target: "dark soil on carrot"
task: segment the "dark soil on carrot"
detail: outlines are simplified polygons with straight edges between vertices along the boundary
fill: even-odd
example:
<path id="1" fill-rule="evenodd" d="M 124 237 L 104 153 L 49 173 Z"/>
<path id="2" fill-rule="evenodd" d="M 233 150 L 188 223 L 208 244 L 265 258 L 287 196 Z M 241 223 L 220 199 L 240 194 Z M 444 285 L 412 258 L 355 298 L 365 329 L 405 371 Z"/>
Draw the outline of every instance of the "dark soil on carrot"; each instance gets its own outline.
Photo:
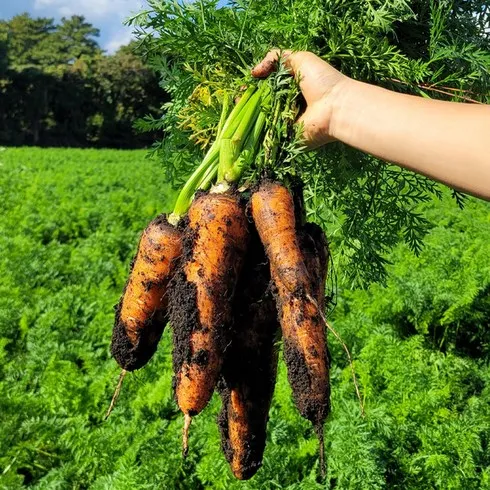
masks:
<path id="1" fill-rule="evenodd" d="M 173 366 L 174 374 L 177 375 L 180 371 L 184 362 L 190 362 L 191 358 L 190 339 L 192 332 L 201 328 L 198 312 L 197 303 L 197 289 L 194 283 L 188 282 L 184 270 L 179 270 L 174 277 L 170 285 L 171 294 L 169 304 L 169 314 L 173 332 Z M 189 254 L 186 250 L 186 242 L 184 239 L 184 263 Z M 210 353 L 205 352 L 207 359 Z M 175 387 L 176 377 L 173 381 Z"/>
<path id="2" fill-rule="evenodd" d="M 280 331 L 274 299 L 270 287 L 270 275 L 269 264 L 258 236 L 255 231 L 252 235 L 243 270 L 238 286 L 233 308 L 234 314 L 234 321 L 231 344 L 226 351 L 220 379 L 218 383 L 218 390 L 222 399 L 222 408 L 218 417 L 218 422 L 222 439 L 222 448 L 226 458 L 231 463 L 234 453 L 234 448 L 230 441 L 228 423 L 230 418 L 236 417 L 229 402 L 232 391 L 238 396 L 245 410 L 245 422 L 248 426 L 249 439 L 242 441 L 245 449 L 240 461 L 241 479 L 250 479 L 261 466 L 266 439 L 266 429 L 271 401 L 275 385 L 278 355 L 276 343 L 279 337 Z"/>
<path id="3" fill-rule="evenodd" d="M 144 324 L 137 345 L 133 345 L 126 332 L 126 325 L 120 319 L 121 300 L 117 307 L 116 314 L 116 320 L 112 334 L 111 353 L 120 366 L 128 371 L 133 371 L 142 367 L 148 362 L 155 353 L 164 330 L 166 323 L 166 319 L 163 314 L 157 313 L 149 320 Z"/>
<path id="4" fill-rule="evenodd" d="M 170 282 L 169 287 L 170 292 L 168 305 L 170 322 L 173 333 L 173 368 L 175 375 L 179 372 L 184 362 L 190 359 L 190 340 L 191 332 L 200 328 L 197 305 L 197 289 L 195 284 L 188 282 L 183 268 L 184 264 L 192 258 L 192 251 L 196 236 L 196 232 L 191 232 L 188 227 L 189 223 L 187 216 L 179 222 L 178 227 L 183 233 L 182 246 L 183 251 L 179 268 Z M 173 381 L 175 389 L 175 376 Z"/>
<path id="5" fill-rule="evenodd" d="M 112 335 L 111 348 L 111 353 L 120 366 L 128 371 L 133 371 L 141 368 L 148 363 L 148 362 L 155 353 L 167 322 L 167 312 L 165 308 L 160 311 L 156 311 L 153 316 L 141 325 L 138 332 L 138 342 L 134 345 L 127 334 L 128 329 L 125 323 L 121 319 L 121 312 L 123 300 L 130 280 L 128 279 L 116 309 L 115 322 Z M 170 228 L 173 232 L 174 227 L 168 223 L 166 214 L 160 214 L 148 224 L 147 229 L 152 226 L 158 226 L 163 229 Z M 150 292 L 153 288 L 161 288 L 169 279 L 164 278 L 160 281 L 145 281 L 143 284 L 146 292 Z M 132 275 L 137 257 L 137 253 L 131 262 L 129 277 L 130 279 Z M 154 263 L 154 260 L 146 254 L 143 254 L 142 259 L 150 263 Z M 162 247 L 152 241 L 153 250 L 161 250 Z M 140 249 L 140 243 L 137 248 Z M 176 265 L 177 258 L 174 262 Z"/>
<path id="6" fill-rule="evenodd" d="M 296 405 L 302 416 L 309 420 L 315 425 L 324 421 L 329 411 L 329 406 L 312 397 L 308 396 L 311 384 L 310 377 L 307 367 L 307 363 L 302 353 L 298 348 L 295 343 L 285 340 L 284 345 L 284 356 L 288 371 L 288 379 L 292 389 Z"/>
<path id="7" fill-rule="evenodd" d="M 200 224 L 195 225 L 194 229 L 190 228 L 188 218 L 180 222 L 178 227 L 185 230 L 183 237 L 183 253 L 179 268 L 170 284 L 169 311 L 170 320 L 173 330 L 173 367 L 175 376 L 179 373 L 184 363 L 193 364 L 204 369 L 208 364 L 210 353 L 203 348 L 193 354 L 190 345 L 190 341 L 192 333 L 203 329 L 199 316 L 197 300 L 197 286 L 186 279 L 185 266 L 188 262 L 195 260 L 193 253 L 200 230 Z M 204 286 L 215 304 L 225 304 L 222 318 L 216 318 L 216 323 L 213 327 L 214 344 L 219 351 L 223 352 L 230 341 L 230 308 L 226 304 L 235 291 L 236 273 L 235 268 L 240 269 L 237 265 L 242 260 L 244 244 L 236 244 L 231 239 L 223 250 L 223 257 L 237 257 L 232 269 L 222 270 L 223 274 L 216 283 L 220 286 Z M 197 193 L 194 202 L 204 197 L 209 193 L 201 191 Z M 210 212 L 209 220 L 215 219 L 214 215 Z M 232 224 L 225 221 L 224 226 L 228 227 Z M 174 375 L 174 389 L 176 380 Z"/>
<path id="8" fill-rule="evenodd" d="M 314 243 L 315 249 L 310 249 L 310 253 L 315 253 L 315 259 L 310 261 L 307 254 L 305 254 L 306 265 L 308 270 L 316 284 L 315 290 L 316 293 L 315 298 L 322 311 L 325 313 L 326 302 L 325 289 L 325 285 L 328 272 L 328 267 L 330 255 L 327 238 L 321 227 L 314 223 L 306 223 L 303 228 L 303 236 L 309 236 Z M 326 348 L 328 367 L 331 368 L 331 358 L 326 339 L 327 344 Z M 309 271 L 316 266 L 316 271 Z M 327 331 L 325 328 L 325 334 L 327 337 Z"/>
<path id="9" fill-rule="evenodd" d="M 330 411 L 330 385 L 327 379 L 324 396 L 318 397 L 310 397 L 309 393 L 313 384 L 304 352 L 300 350 L 296 342 L 285 340 L 284 345 L 284 356 L 288 370 L 288 379 L 292 389 L 295 403 L 303 417 L 311 421 L 319 441 L 319 449 L 321 482 L 325 476 L 326 471 L 324 447 L 323 425 Z M 322 229 L 314 223 L 306 223 L 298 228 L 298 240 L 304 259 L 305 264 L 310 280 L 310 288 L 311 294 L 321 311 L 325 311 L 325 284 L 327 272 L 329 254 L 327 241 Z M 324 326 L 324 337 L 325 345 L 319 346 L 311 345 L 307 353 L 310 358 L 327 363 L 327 376 L 330 370 L 330 354 L 328 348 L 326 336 L 326 330 Z M 323 320 L 319 314 L 311 317 L 312 323 L 323 325 Z M 300 311 L 296 311 L 296 323 L 301 323 L 304 319 L 304 314 Z M 326 354 L 326 359 L 322 357 Z"/>
<path id="10" fill-rule="evenodd" d="M 312 382 L 304 355 L 295 343 L 284 339 L 284 356 L 288 371 L 288 379 L 292 389 L 296 405 L 303 417 L 311 421 L 318 431 L 330 411 L 330 391 L 323 401 L 309 395 Z M 319 307 L 324 309 L 324 292 L 326 272 L 328 257 L 324 235 L 320 227 L 312 223 L 307 223 L 298 230 L 298 242 L 304 257 L 306 267 L 310 278 L 312 294 Z M 300 310 L 295 312 L 297 325 L 301 324 L 305 319 L 304 311 Z M 305 300 L 305 291 L 296 291 L 291 295 Z M 309 355 L 314 358 L 321 357 L 319 352 L 309 350 Z M 312 318 L 315 323 L 323 323 L 321 317 L 316 315 Z M 330 365 L 330 357 L 327 346 L 327 361 Z M 277 301 L 281 299 L 276 296 Z"/>
<path id="11" fill-rule="evenodd" d="M 323 312 L 325 308 L 325 286 L 328 262 L 328 251 L 326 239 L 322 229 L 317 225 L 313 223 L 306 223 L 299 233 L 299 241 L 304 257 L 305 263 L 313 288 L 313 295 Z"/>
<path id="12" fill-rule="evenodd" d="M 320 283 L 322 290 L 322 296 L 324 292 L 325 282 L 328 271 L 328 264 L 330 256 L 329 248 L 327 239 L 321 227 L 315 223 L 306 223 L 303 228 L 304 233 L 310 236 L 314 243 L 316 254 L 319 260 L 320 268 Z"/>

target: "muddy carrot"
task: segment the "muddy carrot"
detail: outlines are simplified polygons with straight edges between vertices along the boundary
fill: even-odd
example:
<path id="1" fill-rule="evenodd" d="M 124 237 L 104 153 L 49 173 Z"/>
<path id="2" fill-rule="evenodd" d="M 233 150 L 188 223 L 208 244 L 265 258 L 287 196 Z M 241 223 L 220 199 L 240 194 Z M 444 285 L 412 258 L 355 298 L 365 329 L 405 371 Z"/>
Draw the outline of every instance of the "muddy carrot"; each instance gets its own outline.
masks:
<path id="1" fill-rule="evenodd" d="M 327 239 L 321 227 L 314 223 L 305 223 L 302 227 L 300 233 L 300 244 L 305 260 L 305 264 L 311 279 L 314 292 L 313 296 L 318 303 L 323 312 L 325 308 L 325 285 L 328 272 L 328 265 L 330 254 Z"/>
<path id="2" fill-rule="evenodd" d="M 270 290 L 270 274 L 269 265 L 259 238 L 254 232 L 252 237 L 234 303 L 234 327 L 232 341 L 226 352 L 218 387 L 223 406 L 217 419 L 221 434 L 223 451 L 235 476 L 239 479 L 244 480 L 251 478 L 261 466 L 266 440 L 266 427 L 276 379 L 278 353 L 276 343 L 279 332 L 279 326 L 274 299 Z"/>
<path id="3" fill-rule="evenodd" d="M 299 229 L 299 243 L 305 260 L 305 264 L 310 277 L 312 292 L 312 297 L 322 313 L 325 311 L 325 286 L 328 269 L 329 253 L 328 244 L 323 230 L 317 225 L 313 223 L 306 223 Z M 324 448 L 323 428 L 320 424 L 315 427 L 319 443 L 320 466 L 323 477 L 326 471 Z M 327 371 L 329 371 L 330 365 L 330 355 L 326 338 L 325 342 L 327 365 Z M 327 387 L 328 391 L 327 398 L 327 414 L 330 410 L 330 384 L 328 379 Z"/>
<path id="4" fill-rule="evenodd" d="M 176 264 L 182 249 L 181 232 L 167 222 L 165 215 L 160 215 L 149 224 L 142 234 L 136 255 L 132 262 L 131 271 L 122 296 L 117 307 L 111 347 L 112 354 L 120 366 L 127 371 L 138 369 L 145 365 L 155 352 L 167 321 L 168 289 L 169 282 L 176 268 Z"/>
<path id="5" fill-rule="evenodd" d="M 288 190 L 280 184 L 272 182 L 264 182 L 251 197 L 252 216 L 270 262 L 271 276 L 277 290 L 277 306 L 284 342 L 284 354 L 288 372 L 288 378 L 293 391 L 295 403 L 302 415 L 313 423 L 318 435 L 322 435 L 323 424 L 329 412 L 329 371 L 325 329 L 318 306 L 307 299 L 318 293 L 308 272 L 298 235 L 295 218 L 293 200 Z"/>
<path id="6" fill-rule="evenodd" d="M 243 206 L 238 197 L 230 193 L 221 194 L 212 192 L 199 195 L 193 202 L 188 213 L 188 223 L 184 238 L 183 259 L 172 288 L 170 314 L 174 335 L 174 381 L 177 403 L 185 416 L 184 449 L 186 453 L 186 431 L 189 427 L 191 417 L 201 412 L 210 400 L 220 372 L 224 350 L 229 341 L 232 300 L 248 242 L 248 225 Z"/>

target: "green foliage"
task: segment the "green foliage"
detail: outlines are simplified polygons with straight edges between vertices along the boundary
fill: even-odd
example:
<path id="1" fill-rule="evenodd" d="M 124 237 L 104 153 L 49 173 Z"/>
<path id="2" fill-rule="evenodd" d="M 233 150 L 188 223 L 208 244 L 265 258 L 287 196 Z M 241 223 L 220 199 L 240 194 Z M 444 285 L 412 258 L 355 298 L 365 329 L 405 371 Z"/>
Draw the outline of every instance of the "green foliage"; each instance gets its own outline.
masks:
<path id="1" fill-rule="evenodd" d="M 90 454 L 99 453 L 101 465 L 108 440 L 99 436 L 110 427 L 101 425 L 102 414 L 118 370 L 108 354 L 113 309 L 125 280 L 139 234 L 149 220 L 168 206 L 168 191 L 161 183 L 156 165 L 144 160 L 144 153 L 50 150 L 7 150 L 0 153 L 2 197 L 0 207 L 2 233 L 0 239 L 2 281 L 0 288 L 0 342 L 3 359 L 0 369 L 2 426 L 0 467 L 5 471 L 0 487 L 16 488 L 23 479 L 35 482 L 55 468 L 45 484 L 48 489 L 59 480 L 76 489 L 83 481 L 94 479 L 94 467 Z M 60 462 L 73 461 L 71 468 L 62 468 Z M 143 186 L 139 192 L 134 192 L 136 180 Z"/>
<path id="2" fill-rule="evenodd" d="M 0 76 L 3 76 L 8 66 L 8 36 L 7 29 L 0 22 Z"/>
<path id="3" fill-rule="evenodd" d="M 51 65 L 69 64 L 74 62 L 81 57 L 92 57 L 100 53 L 100 49 L 97 42 L 94 38 L 99 37 L 99 29 L 93 27 L 90 23 L 86 22 L 83 16 L 75 15 L 69 18 L 62 18 L 60 25 L 58 25 L 52 35 L 45 38 L 39 48 L 42 54 L 39 58 L 39 64 L 43 65 L 45 69 Z"/>
<path id="4" fill-rule="evenodd" d="M 81 16 L 62 18 L 60 24 L 55 24 L 53 19 L 31 18 L 27 13 L 13 17 L 10 21 L 0 21 L 0 106 L 0 143 L 11 146 L 29 144 L 45 146 L 96 146 L 125 148 L 149 145 L 156 134 L 139 135 L 133 128 L 135 119 L 151 114 L 156 115 L 161 112 L 161 106 L 168 96 L 159 88 L 156 76 L 134 53 L 134 43 L 109 56 L 103 54 L 96 40 L 100 32 Z"/>
<path id="5" fill-rule="evenodd" d="M 45 41 L 56 28 L 54 24 L 54 19 L 46 18 L 40 18 L 32 19 L 27 12 L 13 17 L 10 21 L 0 21 L 2 29 L 7 32 L 8 46 L 8 56 L 9 64 L 18 66 L 38 64 L 42 50 L 41 46 L 46 46 Z"/>
<path id="6" fill-rule="evenodd" d="M 0 21 L 2 31 L 7 31 L 8 43 L 8 52 L 9 64 L 13 67 L 20 68 L 28 66 L 40 66 L 46 71 L 52 71 L 60 65 L 72 63 L 83 55 L 92 57 L 101 52 L 95 38 L 99 36 L 99 30 L 86 22 L 84 17 L 75 15 L 69 18 L 62 18 L 60 24 L 55 24 L 52 18 L 32 18 L 29 14 L 25 13 L 6 21 Z"/>
<path id="7" fill-rule="evenodd" d="M 224 5 L 216 0 L 181 2 L 170 0 L 149 0 L 149 8 L 131 20 L 138 34 L 141 47 L 161 76 L 163 85 L 172 97 L 163 120 L 148 119 L 140 126 L 147 129 L 165 128 L 166 137 L 155 145 L 170 178 L 178 186 L 202 156 L 201 149 L 194 145 L 195 137 L 213 128 L 219 116 L 220 92 L 226 89 L 233 91 L 250 80 L 249 70 L 271 47 L 311 50 L 349 76 L 403 92 L 441 98 L 470 98 L 490 102 L 490 34 L 487 1 L 468 1 L 342 0 L 236 0 Z M 402 239 L 418 254 L 429 224 L 416 210 L 417 205 L 438 194 L 438 188 L 423 177 L 390 167 L 372 157 L 337 144 L 329 146 L 323 151 L 287 159 L 279 169 L 280 173 L 299 177 L 306 183 L 309 215 L 324 226 L 332 243 L 332 249 L 347 284 L 356 285 L 384 279 L 387 253 Z M 196 94 L 208 90 L 208 103 L 192 104 Z M 193 124 L 179 125 L 184 115 L 188 118 L 188 104 L 195 115 Z"/>
<path id="8" fill-rule="evenodd" d="M 164 181 L 160 162 L 144 158 L 144 152 L 72 150 L 8 149 L 0 152 L 0 415 L 0 488 L 132 490 L 154 488 L 189 489 L 320 490 L 336 484 L 337 489 L 477 489 L 490 487 L 488 438 L 490 418 L 490 372 L 487 365 L 490 300 L 488 257 L 490 253 L 490 205 L 470 198 L 462 212 L 445 195 L 442 201 L 431 201 L 418 210 L 432 225 L 419 259 L 401 245 L 391 255 L 386 288 L 375 284 L 365 291 L 342 291 L 331 322 L 351 347 L 366 404 L 366 419 L 361 419 L 343 349 L 331 339 L 333 411 L 327 423 L 325 436 L 329 467 L 327 484 L 318 483 L 317 442 L 310 425 L 295 410 L 282 359 L 268 427 L 268 440 L 263 467 L 250 482 L 236 482 L 219 448 L 219 435 L 215 420 L 220 404 L 218 396 L 192 424 L 190 456 L 184 462 L 181 457 L 181 416 L 171 394 L 171 332 L 166 331 L 158 351 L 146 368 L 126 377 L 118 404 L 108 421 L 102 421 L 120 372 L 108 353 L 115 305 L 121 293 L 140 232 L 153 216 L 171 208 L 175 196 Z"/>
<path id="9" fill-rule="evenodd" d="M 431 222 L 433 227 L 426 241 L 426 247 L 418 258 L 408 253 L 406 248 L 400 247 L 390 256 L 395 264 L 389 267 L 390 275 L 386 288 L 380 285 L 373 285 L 369 291 L 342 292 L 341 296 L 354 299 L 358 311 L 363 315 L 375 313 L 371 321 L 376 324 L 383 324 L 387 321 L 396 326 L 402 335 L 417 333 L 427 335 L 436 349 L 451 350 L 476 357 L 485 356 L 490 353 L 487 309 L 490 296 L 490 266 L 487 259 L 490 252 L 490 209 L 488 204 L 472 199 L 467 202 L 463 211 L 450 206 L 450 198 L 445 195 L 445 213 L 441 216 L 439 207 L 432 202 L 426 204 L 423 215 Z"/>
<path id="10" fill-rule="evenodd" d="M 136 120 L 150 114 L 160 114 L 163 102 L 168 98 L 158 85 L 157 78 L 152 70 L 148 68 L 134 52 L 134 43 L 119 49 L 114 55 L 100 57 L 88 68 L 92 73 L 90 78 L 95 89 L 95 99 L 103 103 L 99 108 L 99 114 L 103 120 L 102 124 L 91 133 L 91 137 L 94 141 L 109 140 L 117 147 L 122 148 L 129 146 L 127 140 L 134 138 L 134 134 L 131 130 Z M 150 145 L 150 135 L 138 136 L 143 141 Z"/>

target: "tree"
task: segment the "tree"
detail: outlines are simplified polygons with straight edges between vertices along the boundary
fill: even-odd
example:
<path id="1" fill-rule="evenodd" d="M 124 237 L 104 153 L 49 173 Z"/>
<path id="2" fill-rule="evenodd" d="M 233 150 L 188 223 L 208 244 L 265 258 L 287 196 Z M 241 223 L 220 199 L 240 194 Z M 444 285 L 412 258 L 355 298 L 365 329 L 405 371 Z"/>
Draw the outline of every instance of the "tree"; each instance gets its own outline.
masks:
<path id="1" fill-rule="evenodd" d="M 7 30 L 8 34 L 8 58 L 11 65 L 16 66 L 35 65 L 39 64 L 42 54 L 39 49 L 43 42 L 55 31 L 56 27 L 52 18 L 31 18 L 27 12 L 13 17 L 10 21 L 2 22 L 3 28 Z"/>
<path id="2" fill-rule="evenodd" d="M 8 32 L 5 24 L 0 22 L 0 77 L 4 74 L 7 69 L 8 65 Z"/>
<path id="3" fill-rule="evenodd" d="M 73 63 L 77 59 L 83 56 L 92 57 L 101 51 L 95 38 L 99 37 L 99 30 L 86 21 L 83 16 L 74 16 L 62 19 L 60 24 L 55 24 L 53 18 L 31 18 L 29 14 L 25 13 L 14 17 L 9 21 L 0 22 L 1 29 L 7 32 L 8 42 L 8 54 L 10 62 L 13 66 L 37 65 L 51 71 L 55 66 Z"/>
<path id="4" fill-rule="evenodd" d="M 49 38 L 44 39 L 38 48 L 43 54 L 43 58 L 39 59 L 40 64 L 47 65 L 72 64 L 79 58 L 84 57 L 92 57 L 101 52 L 96 39 L 100 33 L 99 29 L 95 28 L 90 23 L 86 22 L 84 17 L 75 15 L 70 18 L 63 17 L 60 24 L 56 26 L 56 29 Z"/>
<path id="5" fill-rule="evenodd" d="M 167 99 L 165 92 L 158 86 L 158 81 L 154 71 L 144 64 L 134 52 L 135 44 L 121 47 L 113 56 L 100 56 L 94 64 L 93 73 L 98 88 L 97 97 L 100 102 L 99 110 L 103 121 L 97 138 L 101 141 L 110 140 L 124 147 L 134 136 L 133 125 L 135 121 L 148 115 L 158 113 L 162 105 Z M 145 140 L 150 142 L 151 138 L 148 134 Z"/>
<path id="6" fill-rule="evenodd" d="M 93 145 L 133 147 L 151 143 L 152 135 L 138 135 L 133 128 L 134 120 L 150 113 L 159 113 L 161 104 L 166 98 L 164 91 L 159 88 L 156 76 L 132 51 L 134 46 L 122 48 L 112 56 L 104 55 L 97 42 L 99 31 L 79 15 L 61 19 L 61 24 L 54 24 L 53 19 L 33 19 L 26 13 L 0 23 L 0 74 L 3 79 L 0 84 L 0 144 L 19 144 L 78 146 Z"/>

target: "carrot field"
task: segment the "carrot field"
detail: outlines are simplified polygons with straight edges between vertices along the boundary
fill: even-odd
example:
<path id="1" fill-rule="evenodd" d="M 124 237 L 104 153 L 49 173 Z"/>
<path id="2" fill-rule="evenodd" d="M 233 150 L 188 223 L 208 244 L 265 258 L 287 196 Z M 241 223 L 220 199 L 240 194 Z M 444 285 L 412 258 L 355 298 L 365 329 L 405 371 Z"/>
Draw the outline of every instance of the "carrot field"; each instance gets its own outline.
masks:
<path id="1" fill-rule="evenodd" d="M 335 307 L 329 318 L 351 350 L 366 411 L 362 419 L 344 351 L 331 335 L 328 339 L 332 356 L 332 412 L 325 425 L 325 445 L 328 467 L 326 482 L 318 481 L 318 443 L 310 423 L 301 418 L 292 401 L 282 356 L 270 416 L 263 468 L 248 482 L 236 482 L 221 452 L 216 418 L 221 404 L 218 396 L 193 423 L 188 459 L 181 459 L 181 417 L 172 393 L 171 328 L 166 328 L 157 353 L 145 368 L 127 375 L 116 407 L 107 422 L 103 419 L 121 371 L 109 353 L 115 306 L 123 288 L 142 228 L 156 215 L 172 208 L 176 195 L 167 183 L 160 162 L 147 158 L 145 151 L 9 148 L 0 150 L 0 488 L 71 489 L 272 489 L 308 490 L 328 488 L 349 489 L 490 489 L 490 203 L 468 198 L 462 211 L 444 189 L 443 198 L 423 204 L 420 210 L 432 226 L 418 258 L 403 244 L 390 253 L 386 286 L 374 283 L 367 289 L 353 289 L 338 280 Z"/>

